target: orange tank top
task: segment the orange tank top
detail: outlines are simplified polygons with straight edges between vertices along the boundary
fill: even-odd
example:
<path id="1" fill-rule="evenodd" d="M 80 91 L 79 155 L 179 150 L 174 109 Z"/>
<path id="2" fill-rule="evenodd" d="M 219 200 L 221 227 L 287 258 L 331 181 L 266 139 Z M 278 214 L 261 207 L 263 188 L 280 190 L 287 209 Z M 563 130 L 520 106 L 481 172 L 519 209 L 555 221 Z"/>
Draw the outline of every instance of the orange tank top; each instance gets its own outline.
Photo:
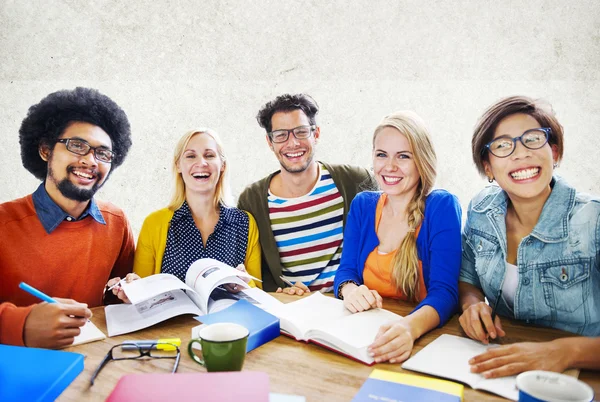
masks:
<path id="1" fill-rule="evenodd" d="M 377 246 L 368 256 L 365 262 L 363 274 L 364 284 L 370 289 L 377 290 L 382 297 L 386 297 L 408 300 L 401 290 L 396 289 L 391 280 L 392 274 L 392 262 L 398 249 L 386 254 L 380 254 Z M 419 288 L 418 301 L 423 300 L 427 296 L 427 291 L 424 282 L 422 270 L 422 264 L 419 259 L 418 274 Z M 377 233 L 384 205 L 387 199 L 387 194 L 383 193 L 380 198 L 376 207 L 375 230 Z M 420 226 L 416 230 L 414 236 L 418 237 Z"/>

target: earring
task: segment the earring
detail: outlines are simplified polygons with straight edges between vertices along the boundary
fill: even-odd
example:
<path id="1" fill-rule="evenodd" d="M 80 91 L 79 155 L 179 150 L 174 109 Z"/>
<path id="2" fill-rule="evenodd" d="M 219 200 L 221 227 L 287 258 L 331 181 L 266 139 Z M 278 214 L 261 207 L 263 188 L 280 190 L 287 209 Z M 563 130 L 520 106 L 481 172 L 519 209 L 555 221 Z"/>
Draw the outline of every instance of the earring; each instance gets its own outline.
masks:
<path id="1" fill-rule="evenodd" d="M 493 183 L 494 179 L 493 177 L 488 177 L 488 181 L 489 183 Z"/>
<path id="2" fill-rule="evenodd" d="M 555 169 L 559 166 L 557 162 L 554 162 L 553 167 Z"/>

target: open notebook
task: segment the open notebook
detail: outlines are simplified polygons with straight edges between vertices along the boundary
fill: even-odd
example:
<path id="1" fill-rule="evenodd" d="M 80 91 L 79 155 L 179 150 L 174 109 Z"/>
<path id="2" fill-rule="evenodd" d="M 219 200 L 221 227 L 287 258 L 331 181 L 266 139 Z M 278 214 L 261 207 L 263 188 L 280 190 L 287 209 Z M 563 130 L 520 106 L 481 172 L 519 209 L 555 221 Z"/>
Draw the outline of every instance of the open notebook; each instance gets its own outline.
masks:
<path id="1" fill-rule="evenodd" d="M 485 345 L 475 340 L 451 335 L 443 334 L 402 364 L 402 368 L 462 382 L 474 389 L 487 391 L 501 396 L 508 399 L 518 400 L 518 390 L 516 386 L 516 376 L 511 376 L 492 379 L 486 379 L 480 374 L 471 373 L 468 361 L 473 357 L 482 353 L 491 348 L 500 346 L 495 344 Z M 579 370 L 568 370 L 565 374 L 577 377 Z"/>

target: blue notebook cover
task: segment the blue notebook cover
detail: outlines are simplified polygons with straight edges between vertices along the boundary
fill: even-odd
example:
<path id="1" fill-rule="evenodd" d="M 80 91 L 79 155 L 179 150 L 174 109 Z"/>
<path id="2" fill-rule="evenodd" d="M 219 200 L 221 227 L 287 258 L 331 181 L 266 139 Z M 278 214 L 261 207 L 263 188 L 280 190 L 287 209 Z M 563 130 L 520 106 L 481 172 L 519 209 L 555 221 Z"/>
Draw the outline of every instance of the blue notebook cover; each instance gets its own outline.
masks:
<path id="1" fill-rule="evenodd" d="M 351 402 L 371 402 L 375 400 L 384 401 L 426 401 L 449 402 L 458 402 L 462 401 L 463 392 L 464 386 L 460 384 L 449 381 L 434 379 L 425 377 L 375 369 L 367 379 L 359 391 Z"/>
<path id="2" fill-rule="evenodd" d="M 194 317 L 203 324 L 224 323 L 222 322 L 236 323 L 245 327 L 249 330 L 249 336 L 247 346 L 247 353 L 265 343 L 277 338 L 280 334 L 280 325 L 279 318 L 257 307 L 248 301 L 241 299 L 225 309 L 215 313 Z"/>
<path id="3" fill-rule="evenodd" d="M 84 369 L 84 356 L 78 353 L 4 345 L 0 345 L 0 401 L 54 401 Z"/>

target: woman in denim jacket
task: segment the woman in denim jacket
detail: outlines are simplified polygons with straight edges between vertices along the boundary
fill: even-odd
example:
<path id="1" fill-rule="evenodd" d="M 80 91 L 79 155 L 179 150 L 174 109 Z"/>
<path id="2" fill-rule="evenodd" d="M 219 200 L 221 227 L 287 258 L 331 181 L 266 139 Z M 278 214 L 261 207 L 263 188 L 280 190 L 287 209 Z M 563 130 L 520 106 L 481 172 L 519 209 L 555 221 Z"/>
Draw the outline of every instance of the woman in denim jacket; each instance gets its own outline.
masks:
<path id="1" fill-rule="evenodd" d="M 463 254 L 459 288 L 460 304 L 463 312 L 459 320 L 468 337 L 487 343 L 489 338 L 505 336 L 499 316 L 492 318 L 492 309 L 484 301 L 485 296 L 498 314 L 534 324 L 551 327 L 587 336 L 566 338 L 540 343 L 519 343 L 495 348 L 472 359 L 472 371 L 490 378 L 516 374 L 527 370 L 542 369 L 560 372 L 570 367 L 600 369 L 600 242 L 600 200 L 577 192 L 562 179 L 552 174 L 563 156 L 563 131 L 549 105 L 526 97 L 516 96 L 503 99 L 490 107 L 479 120 L 472 139 L 473 158 L 479 172 L 498 184 L 484 189 L 471 201 L 463 234 Z"/>

